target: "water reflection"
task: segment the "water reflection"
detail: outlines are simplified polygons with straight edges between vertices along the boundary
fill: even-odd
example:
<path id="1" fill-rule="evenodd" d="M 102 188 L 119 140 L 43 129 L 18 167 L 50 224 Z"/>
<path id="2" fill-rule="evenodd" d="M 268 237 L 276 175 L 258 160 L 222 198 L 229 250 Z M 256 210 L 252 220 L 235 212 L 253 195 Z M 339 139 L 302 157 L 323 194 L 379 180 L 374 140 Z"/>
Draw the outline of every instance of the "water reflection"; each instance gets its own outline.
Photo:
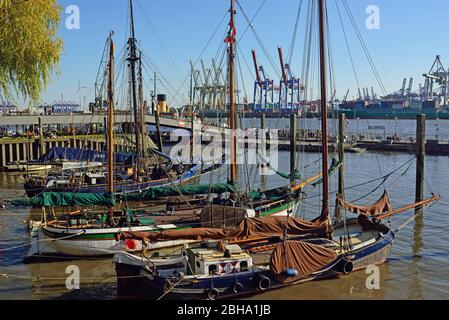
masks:
<path id="1" fill-rule="evenodd" d="M 424 218 L 423 214 L 420 214 L 415 217 L 414 221 L 415 221 L 413 232 L 413 247 L 412 245 L 414 259 L 412 261 L 412 270 L 410 290 L 408 297 L 408 299 L 423 299 L 422 287 L 421 283 L 420 264 L 423 254 L 423 238 Z"/>
<path id="2" fill-rule="evenodd" d="M 441 194 L 443 201 L 425 209 L 425 214 L 399 232 L 395 240 L 390 260 L 380 267 L 381 285 L 380 290 L 367 290 L 365 283 L 368 275 L 363 270 L 341 278 L 308 283 L 263 294 L 253 298 L 258 299 L 441 299 L 449 297 L 449 278 L 447 273 L 442 272 L 447 267 L 449 247 L 449 232 L 444 232 L 444 228 L 448 229 L 449 221 L 447 210 L 449 195 L 447 184 L 449 177 L 449 157 L 426 157 L 426 176 L 437 193 Z M 44 262 L 25 264 L 21 263 L 28 251 L 28 246 L 10 251 L 0 252 L 0 274 L 4 273 L 21 276 L 21 278 L 0 278 L 0 298 L 7 299 L 115 299 L 115 271 L 111 259 Z M 350 187 L 379 176 L 378 162 L 384 174 L 390 172 L 410 159 L 410 155 L 400 154 L 374 154 L 368 152 L 362 155 L 346 154 L 346 186 Z M 30 241 L 26 225 L 22 222 L 30 216 L 39 217 L 40 210 L 13 209 L 14 211 L 0 212 L 0 248 L 26 244 Z M 394 206 L 398 208 L 413 201 L 415 180 L 413 167 L 402 175 L 405 169 L 385 183 Z M 267 176 L 264 180 L 260 177 L 257 169 L 248 170 L 250 177 L 246 177 L 241 164 L 240 183 L 245 189 L 272 188 L 284 185 L 289 181 L 276 176 Z M 23 178 L 19 175 L 0 174 L 0 191 L 2 199 L 23 196 Z M 320 204 L 320 188 L 307 190 L 309 198 L 301 205 L 300 214 L 308 218 L 314 218 L 319 214 Z M 66 267 L 71 264 L 79 266 L 81 273 L 81 290 L 71 291 L 65 289 Z M 301 154 L 301 161 L 307 165 L 302 175 L 309 178 L 319 170 L 319 154 Z M 374 189 L 376 184 L 349 189 L 347 193 L 348 200 L 356 199 Z M 202 183 L 226 181 L 227 167 L 203 178 Z M 289 172 L 289 154 L 280 152 L 280 171 Z M 409 213 L 392 218 L 393 225 L 397 227 L 407 220 L 413 213 Z M 369 203 L 378 199 L 382 190 L 360 201 L 360 204 Z M 336 176 L 332 176 L 330 185 L 332 191 L 337 189 Z"/>

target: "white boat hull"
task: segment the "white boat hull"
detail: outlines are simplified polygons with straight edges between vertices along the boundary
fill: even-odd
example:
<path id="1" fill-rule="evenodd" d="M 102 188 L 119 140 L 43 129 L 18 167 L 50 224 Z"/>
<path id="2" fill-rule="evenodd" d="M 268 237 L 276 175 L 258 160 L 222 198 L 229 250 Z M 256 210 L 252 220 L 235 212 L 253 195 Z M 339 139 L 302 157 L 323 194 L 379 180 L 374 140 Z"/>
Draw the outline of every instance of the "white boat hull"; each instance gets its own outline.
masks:
<path id="1" fill-rule="evenodd" d="M 124 241 L 117 240 L 116 235 L 122 232 L 139 232 L 158 231 L 162 229 L 176 229 L 178 226 L 171 224 L 165 225 L 143 226 L 136 227 L 114 228 L 71 229 L 59 228 L 48 226 L 41 226 L 32 232 L 33 236 L 33 244 L 29 256 L 35 255 L 56 254 L 79 257 L 100 256 L 106 256 L 113 255 L 119 252 L 138 252 L 144 250 L 157 250 L 174 247 L 196 242 L 193 240 L 181 240 L 163 241 L 152 243 L 146 243 L 144 248 L 141 242 L 135 240 L 130 248 Z M 291 206 L 268 215 L 275 216 L 283 216 L 294 215 L 300 202 L 296 202 Z"/>
<path id="2" fill-rule="evenodd" d="M 16 164 L 11 164 L 4 167 L 4 170 L 10 172 L 36 172 L 47 171 L 52 169 L 51 165 L 32 164 L 30 165 L 18 163 Z"/>
<path id="3" fill-rule="evenodd" d="M 77 239 L 77 237 L 86 234 L 91 235 L 114 234 L 114 236 L 121 232 L 137 232 L 154 231 L 156 227 L 135 227 L 107 229 L 83 230 L 69 230 L 69 232 L 63 232 L 59 229 L 50 227 L 41 226 L 32 232 L 32 239 L 33 243 L 28 256 L 52 254 L 57 254 L 61 255 L 78 257 L 101 256 L 110 256 L 120 252 L 138 252 L 143 250 L 142 243 L 135 241 L 132 247 L 128 247 L 126 243 L 115 238 L 97 239 Z M 173 241 L 166 241 L 149 244 L 145 246 L 145 250 L 155 250 L 179 246 L 186 244 L 196 242 L 192 240 L 177 240 Z M 48 234 L 43 230 L 59 233 L 58 237 L 53 237 Z M 166 228 L 172 228 L 177 226 L 167 224 Z M 72 234 L 72 239 L 69 238 Z"/>

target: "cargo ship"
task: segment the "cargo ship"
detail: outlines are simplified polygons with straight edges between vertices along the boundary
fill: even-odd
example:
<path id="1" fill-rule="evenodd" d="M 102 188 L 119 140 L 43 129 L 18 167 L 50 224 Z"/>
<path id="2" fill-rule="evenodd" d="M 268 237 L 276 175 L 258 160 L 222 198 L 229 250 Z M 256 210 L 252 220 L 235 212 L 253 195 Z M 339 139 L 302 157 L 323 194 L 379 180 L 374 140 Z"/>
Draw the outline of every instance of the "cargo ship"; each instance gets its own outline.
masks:
<path id="1" fill-rule="evenodd" d="M 365 101 L 356 100 L 344 102 L 339 105 L 338 114 L 345 114 L 350 119 L 415 119 L 418 114 L 425 114 L 428 119 L 449 119 L 449 110 L 447 107 L 441 108 L 439 101 L 381 101 L 373 103 L 369 103 Z"/>

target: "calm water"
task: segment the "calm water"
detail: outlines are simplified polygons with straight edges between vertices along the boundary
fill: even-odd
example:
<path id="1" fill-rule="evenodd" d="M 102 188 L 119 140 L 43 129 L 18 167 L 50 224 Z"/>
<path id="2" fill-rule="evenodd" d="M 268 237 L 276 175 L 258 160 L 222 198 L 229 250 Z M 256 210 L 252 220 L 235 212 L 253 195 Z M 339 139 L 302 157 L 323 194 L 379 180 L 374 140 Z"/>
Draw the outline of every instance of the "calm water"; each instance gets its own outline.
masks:
<path id="1" fill-rule="evenodd" d="M 259 295 L 256 299 L 449 299 L 449 270 L 447 266 L 449 259 L 449 212 L 448 208 L 449 190 L 447 185 L 449 180 L 449 157 L 439 157 L 427 156 L 426 161 L 427 195 L 431 192 L 439 193 L 442 197 L 441 201 L 426 210 L 424 217 L 406 226 L 397 235 L 389 261 L 381 267 L 381 281 L 379 290 L 367 290 L 365 284 L 367 275 L 362 271 L 336 279 L 308 283 Z M 17 209 L 13 211 L 0 211 L 0 299 L 115 299 L 115 272 L 111 259 L 97 259 L 27 264 L 22 262 L 28 251 L 28 246 L 6 251 L 4 249 L 27 244 L 30 240 L 23 220 L 33 212 Z M 356 188 L 350 187 L 387 174 L 410 160 L 411 156 L 403 154 L 383 154 L 367 153 L 363 154 L 346 154 L 346 196 L 350 201 L 364 196 L 379 186 L 379 181 Z M 398 208 L 414 201 L 414 182 L 415 170 L 414 161 L 392 175 L 386 182 L 385 187 L 389 191 L 394 207 Z M 255 168 L 240 167 L 243 186 L 248 180 L 252 188 L 258 188 L 261 184 L 270 187 L 280 186 L 287 181 L 274 175 L 262 180 Z M 22 177 L 11 175 L 0 175 L 0 184 L 1 198 L 12 198 L 23 194 Z M 317 216 L 319 212 L 319 200 L 320 188 L 306 190 L 308 196 L 297 214 L 310 218 Z M 81 270 L 81 289 L 70 292 L 65 288 L 66 266 L 76 264 Z M 303 171 L 303 176 L 310 176 L 319 171 L 319 154 L 306 154 L 300 156 L 299 163 Z M 383 185 L 358 203 L 373 203 L 383 193 Z M 411 217 L 411 212 L 394 217 L 391 222 L 394 229 Z M 280 158 L 280 169 L 288 172 L 289 162 L 289 153 L 281 153 Z M 226 176 L 226 170 L 205 178 L 203 182 L 223 180 Z M 449 136 L 449 122 L 440 121 L 440 132 Z M 402 129 L 414 132 L 413 121 L 401 122 Z M 331 191 L 336 191 L 336 176 L 332 176 Z"/>
<path id="2" fill-rule="evenodd" d="M 366 120 L 348 119 L 347 134 L 365 134 L 366 137 L 373 137 L 386 135 L 388 136 L 397 135 L 407 139 L 416 135 L 416 120 Z M 437 137 L 441 140 L 449 140 L 449 121 L 445 120 L 426 120 L 426 134 L 428 139 L 434 139 Z M 299 119 L 299 126 L 304 129 L 319 130 L 321 126 L 321 120 L 316 117 L 311 119 Z M 276 129 L 289 129 L 290 119 L 266 119 L 268 128 Z M 253 118 L 249 119 L 243 119 L 243 125 L 246 127 L 260 127 L 260 119 Z M 329 120 L 329 129 L 331 133 L 337 133 L 338 124 L 338 120 Z M 380 126 L 386 129 L 374 128 Z M 216 121 L 216 119 L 210 119 L 210 121 Z"/>

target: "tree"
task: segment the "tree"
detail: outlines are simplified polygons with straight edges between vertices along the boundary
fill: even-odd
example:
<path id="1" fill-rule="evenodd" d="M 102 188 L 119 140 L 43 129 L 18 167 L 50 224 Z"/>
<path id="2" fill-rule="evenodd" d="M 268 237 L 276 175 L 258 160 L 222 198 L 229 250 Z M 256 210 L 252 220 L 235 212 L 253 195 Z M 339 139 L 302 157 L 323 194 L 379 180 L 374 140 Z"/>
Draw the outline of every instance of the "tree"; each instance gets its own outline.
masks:
<path id="1" fill-rule="evenodd" d="M 61 10 L 56 0 L 0 0 L 0 92 L 7 98 L 11 98 L 14 93 L 32 101 L 39 100 L 40 95 L 45 89 L 52 74 L 58 70 L 58 65 L 63 46 L 62 41 L 57 34 Z"/>

